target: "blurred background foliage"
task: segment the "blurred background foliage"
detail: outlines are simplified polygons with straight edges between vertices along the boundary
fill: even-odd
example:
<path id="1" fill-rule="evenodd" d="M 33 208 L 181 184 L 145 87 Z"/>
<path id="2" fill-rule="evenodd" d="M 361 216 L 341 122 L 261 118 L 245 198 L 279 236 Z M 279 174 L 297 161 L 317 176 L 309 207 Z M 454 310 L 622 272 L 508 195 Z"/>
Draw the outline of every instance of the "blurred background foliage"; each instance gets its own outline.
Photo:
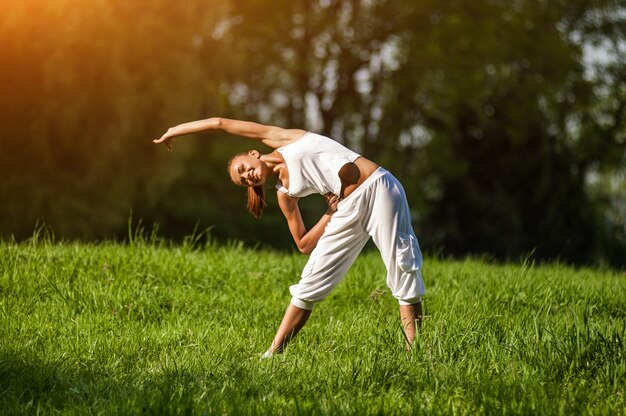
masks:
<path id="1" fill-rule="evenodd" d="M 580 264 L 626 265 L 626 126 L 626 7 L 616 0 L 297 0 L 203 0 L 130 2 L 125 0 L 5 0 L 0 3 L 0 144 L 0 233 L 3 237 L 28 238 L 38 220 L 47 223 L 62 238 L 91 240 L 125 237 L 129 215 L 148 224 L 158 223 L 160 236 L 176 239 L 209 226 L 214 237 L 282 247 L 291 247 L 289 234 L 270 191 L 270 208 L 259 222 L 245 212 L 245 192 L 229 183 L 225 168 L 231 154 L 254 147 L 247 141 L 220 133 L 180 138 L 173 154 L 150 143 L 173 124 L 216 115 L 313 130 L 335 138 L 388 168 L 403 182 L 409 198 L 416 231 L 425 250 L 446 255 L 487 254 L 499 259 L 518 259 L 532 252 L 533 259 L 559 259 Z M 322 199 L 312 197 L 302 205 L 308 223 L 314 223 L 324 210 Z"/>

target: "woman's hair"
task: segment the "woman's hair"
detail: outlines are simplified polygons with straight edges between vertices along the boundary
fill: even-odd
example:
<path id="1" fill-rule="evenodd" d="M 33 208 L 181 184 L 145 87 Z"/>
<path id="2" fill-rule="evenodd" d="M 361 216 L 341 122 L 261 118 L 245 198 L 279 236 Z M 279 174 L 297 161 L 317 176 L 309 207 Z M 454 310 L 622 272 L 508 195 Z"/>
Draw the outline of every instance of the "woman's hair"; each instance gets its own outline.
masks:
<path id="1" fill-rule="evenodd" d="M 261 217 L 264 209 L 267 206 L 265 200 L 265 189 L 263 185 L 258 185 L 251 187 L 247 187 L 247 207 L 250 213 L 257 219 Z M 231 166 L 235 158 L 248 155 L 247 151 L 235 155 L 229 160 L 227 170 L 230 175 Z"/>
<path id="2" fill-rule="evenodd" d="M 250 213 L 257 219 L 261 217 L 263 210 L 266 206 L 265 197 L 265 189 L 263 185 L 256 185 L 258 186 L 248 187 L 247 190 L 247 206 Z"/>

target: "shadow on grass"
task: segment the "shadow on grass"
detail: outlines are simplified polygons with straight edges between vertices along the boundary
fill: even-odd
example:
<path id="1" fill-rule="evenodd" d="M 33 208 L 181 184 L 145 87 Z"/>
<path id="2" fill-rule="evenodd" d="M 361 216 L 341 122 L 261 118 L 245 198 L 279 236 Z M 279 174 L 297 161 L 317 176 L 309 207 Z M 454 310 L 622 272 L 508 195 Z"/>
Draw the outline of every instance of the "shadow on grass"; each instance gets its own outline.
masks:
<path id="1" fill-rule="evenodd" d="M 80 413 L 105 412 L 122 413 L 165 414 L 163 413 L 190 414 L 194 411 L 193 389 L 187 389 L 199 378 L 188 371 L 171 371 L 151 376 L 142 375 L 141 380 L 129 383 L 130 376 L 114 378 L 96 369 L 79 369 L 69 366 L 64 362 L 47 362 L 43 359 L 9 351 L 0 351 L 0 409 L 10 414 L 22 414 L 54 411 L 63 413 L 73 411 Z"/>
<path id="2" fill-rule="evenodd" d="M 3 380 L 0 392 L 0 407 L 6 410 L 11 409 L 17 411 L 22 411 L 38 407 L 43 404 L 53 406 L 58 405 L 62 406 L 68 398 L 68 394 L 73 386 L 71 378 L 64 374 L 63 366 L 58 363 L 48 363 L 14 352 L 0 351 L 0 380 Z"/>

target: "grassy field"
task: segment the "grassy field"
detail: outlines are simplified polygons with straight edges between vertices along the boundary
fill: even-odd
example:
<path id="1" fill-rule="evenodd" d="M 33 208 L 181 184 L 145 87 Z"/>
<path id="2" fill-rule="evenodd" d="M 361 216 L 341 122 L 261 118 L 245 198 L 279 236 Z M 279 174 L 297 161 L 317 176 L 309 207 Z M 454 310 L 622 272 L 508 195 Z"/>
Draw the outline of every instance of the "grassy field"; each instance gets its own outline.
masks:
<path id="1" fill-rule="evenodd" d="M 376 252 L 363 254 L 337 289 L 314 312 L 306 328 L 281 357 L 260 361 L 259 356 L 268 346 L 289 300 L 288 286 L 296 281 L 307 258 L 303 255 L 246 249 L 235 244 L 227 246 L 189 242 L 178 246 L 136 238 L 128 244 L 104 243 L 94 245 L 51 242 L 36 236 L 29 243 L 0 243 L 0 408 L 3 413 L 124 414 L 530 414 L 624 414 L 626 374 L 626 276 L 621 272 L 576 269 L 556 264 L 535 267 L 531 264 L 498 265 L 479 260 L 452 261 L 426 258 L 424 274 L 428 292 L 424 328 L 412 352 L 404 351 L 396 304 L 384 285 L 384 268 Z"/>

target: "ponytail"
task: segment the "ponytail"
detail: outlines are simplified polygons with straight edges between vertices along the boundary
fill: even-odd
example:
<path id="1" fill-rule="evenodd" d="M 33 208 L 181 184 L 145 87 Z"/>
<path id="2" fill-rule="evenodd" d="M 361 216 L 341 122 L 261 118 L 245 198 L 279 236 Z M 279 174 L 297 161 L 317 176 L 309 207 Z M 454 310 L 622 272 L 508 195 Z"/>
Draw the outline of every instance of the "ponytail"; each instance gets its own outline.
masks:
<path id="1" fill-rule="evenodd" d="M 247 206 L 250 213 L 257 219 L 261 217 L 264 208 L 267 206 L 265 200 L 265 189 L 263 185 L 256 185 L 258 186 L 248 187 L 247 190 L 248 195 L 247 202 Z"/>

